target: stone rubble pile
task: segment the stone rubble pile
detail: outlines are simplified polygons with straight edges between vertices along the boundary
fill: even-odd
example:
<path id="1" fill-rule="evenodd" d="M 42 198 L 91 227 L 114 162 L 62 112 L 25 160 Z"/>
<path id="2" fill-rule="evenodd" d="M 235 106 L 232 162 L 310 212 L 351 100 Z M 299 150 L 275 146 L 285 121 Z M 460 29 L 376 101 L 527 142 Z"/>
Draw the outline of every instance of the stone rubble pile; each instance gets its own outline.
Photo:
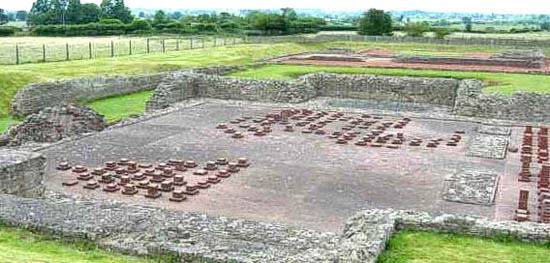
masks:
<path id="1" fill-rule="evenodd" d="M 20 145 L 26 142 L 53 143 L 67 137 L 81 135 L 86 133 L 102 131 L 107 126 L 103 116 L 97 113 L 91 109 L 83 105 L 75 104 L 63 104 L 53 107 L 49 107 L 44 109 L 38 113 L 27 116 L 24 122 L 11 128 L 7 133 L 9 140 L 9 145 L 14 146 Z"/>

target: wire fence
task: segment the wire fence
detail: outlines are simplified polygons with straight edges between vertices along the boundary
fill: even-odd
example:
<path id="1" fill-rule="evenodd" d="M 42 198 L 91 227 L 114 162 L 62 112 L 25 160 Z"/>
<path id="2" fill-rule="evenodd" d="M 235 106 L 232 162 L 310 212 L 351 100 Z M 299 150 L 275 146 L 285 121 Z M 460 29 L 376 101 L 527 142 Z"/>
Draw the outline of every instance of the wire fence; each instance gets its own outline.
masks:
<path id="1" fill-rule="evenodd" d="M 92 59 L 110 57 L 126 56 L 140 54 L 163 53 L 174 51 L 218 47 L 243 43 L 245 39 L 238 37 L 203 37 L 197 38 L 179 38 L 178 39 L 154 38 L 111 40 L 112 41 L 54 44 L 40 44 L 32 43 L 4 44 L 0 45 L 0 64 L 7 65 L 14 65 L 30 63 L 37 63 Z"/>

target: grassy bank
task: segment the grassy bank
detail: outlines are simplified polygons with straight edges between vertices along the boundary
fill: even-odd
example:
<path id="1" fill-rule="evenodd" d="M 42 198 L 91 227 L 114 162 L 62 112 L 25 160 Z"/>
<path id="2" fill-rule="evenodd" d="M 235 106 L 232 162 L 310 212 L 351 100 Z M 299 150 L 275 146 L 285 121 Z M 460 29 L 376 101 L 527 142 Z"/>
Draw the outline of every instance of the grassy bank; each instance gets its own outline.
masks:
<path id="1" fill-rule="evenodd" d="M 370 74 L 400 76 L 435 77 L 447 77 L 459 79 L 463 79 L 474 78 L 483 80 L 486 84 L 485 93 L 495 93 L 510 94 L 521 91 L 533 92 L 550 93 L 550 76 L 522 74 L 496 73 L 474 72 L 448 71 L 401 69 L 369 68 L 360 68 L 329 66 L 311 66 L 289 65 L 266 65 L 235 73 L 231 76 L 243 78 L 266 79 L 277 79 L 281 80 L 288 79 L 292 79 L 306 74 L 318 72 L 325 72 L 347 74 Z"/>
<path id="2" fill-rule="evenodd" d="M 390 241 L 386 250 L 378 261 L 380 263 L 411 263 L 415 262 L 430 263 L 484 263 L 488 262 L 495 263 L 543 263 L 550 262 L 550 245 L 539 245 L 523 243 L 517 241 L 479 238 L 429 232 L 407 231 L 403 231 L 393 236 Z"/>
<path id="3" fill-rule="evenodd" d="M 144 91 L 125 95 L 107 98 L 93 101 L 86 103 L 86 104 L 97 112 L 105 116 L 107 122 L 111 123 L 119 121 L 130 116 L 139 114 L 145 112 L 146 103 L 151 95 L 152 95 L 152 91 Z"/>
<path id="4" fill-rule="evenodd" d="M 52 238 L 36 234 L 23 230 L 4 226 L 0 224 L 0 262 L 11 263 L 72 263 L 121 263 L 170 262 L 169 259 L 149 259 L 127 256 L 100 250 L 88 243 L 78 242 L 69 244 Z"/>

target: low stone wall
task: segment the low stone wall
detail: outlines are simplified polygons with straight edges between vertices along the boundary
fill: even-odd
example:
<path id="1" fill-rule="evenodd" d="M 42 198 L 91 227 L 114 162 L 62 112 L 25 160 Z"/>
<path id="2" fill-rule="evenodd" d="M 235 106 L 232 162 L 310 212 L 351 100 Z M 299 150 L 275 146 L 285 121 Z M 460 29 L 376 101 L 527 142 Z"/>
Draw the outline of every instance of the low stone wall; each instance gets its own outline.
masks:
<path id="1" fill-rule="evenodd" d="M 472 117 L 514 120 L 534 122 L 550 122 L 550 95 L 538 93 L 516 93 L 511 95 L 493 94 L 483 94 L 482 90 L 483 86 L 482 82 L 478 80 L 462 80 L 458 89 L 453 114 Z"/>
<path id="2" fill-rule="evenodd" d="M 452 106 L 454 102 L 456 90 L 460 81 L 449 78 L 434 78 L 412 77 L 386 76 L 355 74 L 352 75 L 342 74 L 317 73 L 304 76 L 315 88 L 320 96 L 343 98 L 366 99 L 385 101 L 405 102 Z"/>
<path id="3" fill-rule="evenodd" d="M 471 58 L 449 57 L 431 57 L 413 56 L 408 57 L 400 57 L 395 59 L 396 62 L 403 63 L 413 63 L 436 64 L 449 64 L 472 65 L 499 66 L 515 67 L 524 68 L 543 68 L 545 65 L 543 59 L 541 64 L 540 61 L 536 60 L 518 59 L 494 58 Z"/>
<path id="4" fill-rule="evenodd" d="M 494 221 L 481 217 L 441 214 L 435 215 L 424 212 L 385 210 L 374 209 L 360 212 L 348 219 L 342 235 L 338 251 L 341 262 L 356 262 L 375 263 L 385 248 L 386 243 L 395 232 L 404 229 L 436 231 L 483 237 L 506 236 L 526 242 L 543 243 L 550 241 L 550 225 L 529 222 L 501 221 Z"/>
<path id="5" fill-rule="evenodd" d="M 79 200 L 68 198 L 53 201 L 22 198 L 0 194 L 0 220 L 13 225 L 33 229 L 68 238 L 78 238 L 92 240 L 102 247 L 137 255 L 165 253 L 217 260 L 233 260 L 240 262 L 329 262 L 329 252 L 337 250 L 338 238 L 337 234 L 289 227 L 277 224 L 222 217 L 214 217 L 198 214 L 133 205 L 107 200 Z"/>
<path id="6" fill-rule="evenodd" d="M 93 78 L 88 78 L 32 84 L 24 88 L 20 89 L 12 100 L 11 110 L 14 115 L 26 115 L 37 112 L 43 108 L 55 106 L 64 102 L 76 102 L 80 100 L 92 100 L 122 94 L 154 89 L 170 73 L 160 73 L 159 74 L 128 76 L 99 77 Z"/>
<path id="7" fill-rule="evenodd" d="M 41 155 L 37 153 L 11 150 L 0 150 L 0 193 L 8 194 L 12 194 L 20 196 L 37 198 L 42 196 L 44 192 L 43 178 L 45 163 L 45 158 Z M 0 207 L 2 207 L 4 203 L 0 202 Z"/>
<path id="8" fill-rule="evenodd" d="M 437 231 L 484 237 L 507 236 L 527 242 L 541 243 L 550 241 L 550 225 L 527 222 L 501 221 L 494 221 L 481 217 L 465 216 L 385 209 L 363 210 L 347 220 L 343 232 L 339 234 L 289 227 L 278 224 L 204 215 L 128 204 L 110 200 L 102 200 L 65 198 L 49 200 L 45 199 L 40 200 L 0 194 L 0 220 L 9 224 L 36 230 L 67 238 L 86 239 L 96 242 L 101 247 L 138 255 L 149 255 L 161 253 L 215 260 L 233 260 L 237 262 L 271 262 L 288 263 L 293 262 L 330 263 L 334 262 L 347 263 L 375 263 L 385 248 L 387 242 L 397 231 L 405 229 Z"/>
<path id="9" fill-rule="evenodd" d="M 166 83 L 166 78 L 172 77 L 175 72 L 162 72 L 164 73 L 142 75 L 114 76 L 87 78 L 31 84 L 24 88 L 19 90 L 12 100 L 11 110 L 14 115 L 26 115 L 37 112 L 43 108 L 55 106 L 61 103 L 72 103 L 81 100 L 91 100 L 146 90 L 152 90 L 158 87 L 159 83 Z M 244 67 L 231 65 L 227 66 L 218 66 L 190 69 L 186 71 L 198 74 L 216 75 L 220 76 L 244 69 Z"/>
<path id="10" fill-rule="evenodd" d="M 455 91 L 458 86 L 458 81 L 453 79 L 439 78 L 396 77 L 369 75 L 350 75 L 319 73 L 306 75 L 294 80 L 285 81 L 269 80 L 251 80 L 212 75 L 183 72 L 174 74 L 159 85 L 148 104 L 147 110 L 155 110 L 165 108 L 173 103 L 194 97 L 199 97 L 266 102 L 293 103 L 303 102 L 318 96 L 345 98 L 366 99 L 385 101 L 408 102 L 452 106 L 454 102 Z"/>

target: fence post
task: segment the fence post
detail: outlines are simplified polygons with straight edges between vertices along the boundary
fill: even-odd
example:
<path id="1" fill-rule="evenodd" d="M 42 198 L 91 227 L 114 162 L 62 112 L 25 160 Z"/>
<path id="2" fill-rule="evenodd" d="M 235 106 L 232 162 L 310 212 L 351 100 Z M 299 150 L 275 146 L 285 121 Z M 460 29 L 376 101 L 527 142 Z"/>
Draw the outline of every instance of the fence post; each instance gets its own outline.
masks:
<path id="1" fill-rule="evenodd" d="M 163 38 L 162 43 L 162 50 L 164 54 L 165 52 L 165 41 Z"/>
<path id="2" fill-rule="evenodd" d="M 114 57 L 114 44 L 112 40 L 111 43 L 111 57 Z"/>
<path id="3" fill-rule="evenodd" d="M 17 43 L 15 47 L 16 55 L 16 63 L 18 66 L 19 62 L 19 48 Z"/>
<path id="4" fill-rule="evenodd" d="M 201 42 L 201 48 L 203 48 L 204 50 L 205 46 L 204 37 L 203 39 L 202 37 Z"/>
<path id="5" fill-rule="evenodd" d="M 193 39 L 191 36 L 190 41 L 190 49 L 193 49 Z"/>
<path id="6" fill-rule="evenodd" d="M 236 43 L 236 39 L 234 35 L 233 37 L 233 45 L 237 44 Z"/>
<path id="7" fill-rule="evenodd" d="M 91 61 L 92 57 L 92 44 L 93 43 L 89 42 L 89 58 Z"/>
<path id="8" fill-rule="evenodd" d="M 46 62 L 46 48 L 44 43 L 43 45 L 43 49 L 42 52 L 43 50 L 42 59 L 43 57 L 43 62 Z"/>
<path id="9" fill-rule="evenodd" d="M 179 51 L 179 41 L 181 40 L 177 39 L 176 42 L 176 50 Z"/>
<path id="10" fill-rule="evenodd" d="M 69 61 L 69 45 L 70 44 L 66 43 L 66 60 Z"/>
<path id="11" fill-rule="evenodd" d="M 216 41 L 217 43 L 217 38 L 215 35 L 213 43 L 214 48 L 217 47 Z"/>
<path id="12" fill-rule="evenodd" d="M 132 55 L 132 42 L 130 39 L 129 44 L 129 55 Z"/>
<path id="13" fill-rule="evenodd" d="M 150 52 L 150 49 L 149 40 L 147 37 L 146 42 L 147 50 L 147 54 L 151 53 Z"/>

